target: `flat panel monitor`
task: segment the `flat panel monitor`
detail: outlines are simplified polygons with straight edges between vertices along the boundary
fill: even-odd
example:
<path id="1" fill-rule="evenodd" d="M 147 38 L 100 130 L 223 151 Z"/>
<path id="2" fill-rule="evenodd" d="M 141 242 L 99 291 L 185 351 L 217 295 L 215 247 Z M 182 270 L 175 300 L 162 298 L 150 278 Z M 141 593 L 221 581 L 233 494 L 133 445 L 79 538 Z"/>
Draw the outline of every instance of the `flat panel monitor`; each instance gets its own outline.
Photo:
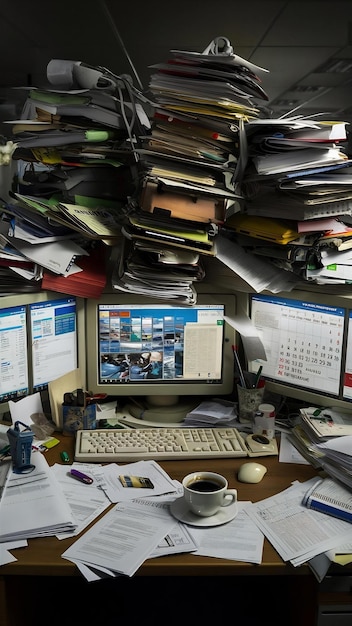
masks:
<path id="1" fill-rule="evenodd" d="M 78 364 L 77 349 L 78 338 L 77 333 L 77 305 L 75 297 L 69 296 L 56 299 L 51 299 L 29 304 L 30 343 L 30 352 L 32 375 L 32 383 L 33 392 L 46 390 L 49 382 L 77 368 Z"/>
<path id="2" fill-rule="evenodd" d="M 87 383 L 89 390 L 120 396 L 146 396 L 152 401 L 163 396 L 173 399 L 176 403 L 179 396 L 195 396 L 229 394 L 233 389 L 233 358 L 234 330 L 225 321 L 225 316 L 235 316 L 235 295 L 200 294 L 196 306 L 185 306 L 146 299 L 138 296 L 114 295 L 104 295 L 99 301 L 87 300 L 87 315 L 86 319 Z"/>
<path id="3" fill-rule="evenodd" d="M 250 317 L 260 337 L 265 349 L 267 360 L 257 359 L 248 363 L 248 370 L 256 373 L 261 365 L 267 389 L 281 395 L 296 398 L 309 405 L 335 406 L 352 411 L 352 405 L 345 401 L 352 398 L 352 392 L 349 397 L 344 389 L 345 363 L 347 338 L 348 300 L 330 295 L 292 292 L 289 296 L 256 294 L 250 296 Z"/>
<path id="4" fill-rule="evenodd" d="M 27 313 L 25 305 L 18 305 L 0 309 L 0 402 L 4 402 L 10 400 L 16 400 L 28 394 L 29 390 L 29 374 L 27 352 Z"/>
<path id="5" fill-rule="evenodd" d="M 345 365 L 343 375 L 343 397 L 348 400 L 352 402 L 352 310 L 349 310 L 348 313 L 347 339 L 346 352 Z"/>

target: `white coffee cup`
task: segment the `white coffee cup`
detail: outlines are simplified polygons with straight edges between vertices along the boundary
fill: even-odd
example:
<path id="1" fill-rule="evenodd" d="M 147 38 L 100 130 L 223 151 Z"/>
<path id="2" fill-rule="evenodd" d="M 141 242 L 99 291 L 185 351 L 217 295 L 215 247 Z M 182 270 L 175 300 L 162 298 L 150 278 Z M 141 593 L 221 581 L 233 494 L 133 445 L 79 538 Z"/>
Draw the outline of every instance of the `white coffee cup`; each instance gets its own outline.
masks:
<path id="1" fill-rule="evenodd" d="M 229 506 L 237 501 L 237 489 L 228 489 L 228 482 L 224 476 L 213 472 L 199 471 L 188 474 L 184 477 L 182 483 L 184 494 L 184 498 L 189 508 L 194 514 L 204 517 L 208 517 L 216 514 L 221 507 Z"/>

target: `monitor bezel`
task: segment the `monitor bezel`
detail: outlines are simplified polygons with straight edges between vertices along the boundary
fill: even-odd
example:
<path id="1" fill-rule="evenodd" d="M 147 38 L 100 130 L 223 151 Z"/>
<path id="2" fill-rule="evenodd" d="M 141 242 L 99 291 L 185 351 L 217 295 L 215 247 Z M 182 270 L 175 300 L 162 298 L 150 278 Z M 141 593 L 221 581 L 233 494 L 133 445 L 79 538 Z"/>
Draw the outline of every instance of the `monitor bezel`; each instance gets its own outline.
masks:
<path id="1" fill-rule="evenodd" d="M 303 406 L 334 407 L 344 412 L 352 413 L 352 400 L 343 397 L 343 381 L 345 370 L 346 347 L 347 341 L 347 324 L 349 312 L 352 308 L 352 296 L 341 294 L 336 294 L 302 290 L 293 290 L 289 292 L 282 292 L 274 293 L 263 292 L 259 294 L 253 292 L 248 294 L 248 315 L 251 320 L 251 304 L 253 296 L 264 295 L 271 297 L 275 296 L 292 300 L 302 300 L 309 302 L 336 307 L 341 307 L 345 309 L 345 320 L 339 393 L 336 395 L 322 392 L 317 392 L 309 388 L 278 381 L 266 376 L 264 370 L 262 376 L 265 381 L 265 391 L 266 395 L 273 394 L 279 398 L 293 399 Z M 246 367 L 250 369 L 248 359 L 246 359 Z"/>
<path id="2" fill-rule="evenodd" d="M 174 305 L 178 307 L 191 308 L 189 306 L 158 299 L 150 298 L 134 294 L 109 293 L 96 300 L 86 300 L 86 368 L 87 389 L 94 394 L 105 394 L 109 396 L 126 397 L 140 396 L 144 397 L 155 396 L 187 396 L 191 397 L 198 396 L 222 396 L 232 394 L 234 381 L 233 348 L 236 341 L 236 331 L 225 319 L 224 328 L 222 379 L 219 383 L 215 382 L 211 383 L 194 381 L 186 382 L 181 380 L 166 382 L 159 384 L 155 381 L 149 386 L 143 381 L 124 384 L 107 384 L 98 382 L 98 364 L 99 360 L 98 339 L 98 304 L 143 304 L 158 305 L 162 307 Z M 210 293 L 198 293 L 197 304 L 225 304 L 225 317 L 232 318 L 236 315 L 236 294 Z"/>
<path id="3" fill-rule="evenodd" d="M 17 294 L 4 294 L 1 298 L 1 308 L 7 308 L 20 305 L 26 307 L 27 315 L 27 326 L 26 330 L 27 336 L 27 358 L 29 377 L 29 391 L 28 395 L 35 393 L 33 389 L 33 376 L 30 349 L 30 333 L 29 310 L 29 305 L 42 302 L 50 301 L 61 300 L 67 297 L 73 297 L 72 294 L 68 294 L 46 290 L 41 291 Z M 83 387 L 86 388 L 86 359 L 85 306 L 85 299 L 75 295 L 76 301 L 77 343 L 77 359 L 81 382 Z M 0 417 L 9 413 L 9 407 L 8 400 L 2 400 L 0 403 Z M 47 404 L 47 389 L 39 392 L 41 395 L 43 403 Z M 22 400 L 22 397 L 17 399 Z"/>

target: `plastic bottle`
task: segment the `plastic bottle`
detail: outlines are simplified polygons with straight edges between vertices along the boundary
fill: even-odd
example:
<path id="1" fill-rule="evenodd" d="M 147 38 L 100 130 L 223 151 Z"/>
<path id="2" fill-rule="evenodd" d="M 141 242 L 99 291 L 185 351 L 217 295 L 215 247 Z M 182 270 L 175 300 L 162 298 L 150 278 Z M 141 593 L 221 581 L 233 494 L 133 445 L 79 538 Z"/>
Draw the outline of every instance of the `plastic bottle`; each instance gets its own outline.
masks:
<path id="1" fill-rule="evenodd" d="M 254 419 L 254 427 L 255 433 L 264 435 L 269 439 L 273 439 L 275 435 L 275 407 L 270 404 L 260 404 L 255 414 Z"/>

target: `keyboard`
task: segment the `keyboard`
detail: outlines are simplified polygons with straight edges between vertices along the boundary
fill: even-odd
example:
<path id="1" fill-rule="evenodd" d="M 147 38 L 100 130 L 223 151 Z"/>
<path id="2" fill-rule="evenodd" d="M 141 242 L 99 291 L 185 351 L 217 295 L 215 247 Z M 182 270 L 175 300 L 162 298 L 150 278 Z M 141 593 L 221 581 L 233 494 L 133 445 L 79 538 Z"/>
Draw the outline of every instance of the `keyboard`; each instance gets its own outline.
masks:
<path id="1" fill-rule="evenodd" d="M 247 449 L 239 432 L 234 428 L 166 428 L 131 429 L 110 429 L 80 430 L 76 432 L 75 451 L 75 460 L 81 462 L 131 462 L 141 460 L 166 460 L 226 458 L 247 457 Z"/>

